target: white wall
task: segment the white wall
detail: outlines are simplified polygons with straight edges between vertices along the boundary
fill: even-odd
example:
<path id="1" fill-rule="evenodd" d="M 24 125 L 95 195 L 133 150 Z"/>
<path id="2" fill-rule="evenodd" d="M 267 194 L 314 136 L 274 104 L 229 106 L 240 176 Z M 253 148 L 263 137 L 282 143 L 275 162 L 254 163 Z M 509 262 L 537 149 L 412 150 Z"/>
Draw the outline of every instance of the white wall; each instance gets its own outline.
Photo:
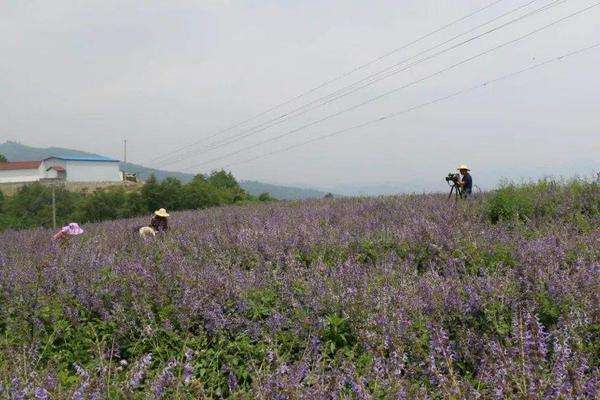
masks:
<path id="1" fill-rule="evenodd" d="M 0 170 L 0 183 L 5 183 L 28 182 L 34 182 L 40 180 L 39 169 L 20 169 L 18 170 Z"/>
<path id="2" fill-rule="evenodd" d="M 58 173 L 56 170 L 52 169 L 48 171 L 45 171 L 44 174 L 44 178 L 47 179 L 55 179 L 58 177 Z"/>
<path id="3" fill-rule="evenodd" d="M 72 161 L 66 160 L 66 180 L 69 182 L 122 182 L 120 171 L 119 162 L 113 162 L 81 161 Z"/>

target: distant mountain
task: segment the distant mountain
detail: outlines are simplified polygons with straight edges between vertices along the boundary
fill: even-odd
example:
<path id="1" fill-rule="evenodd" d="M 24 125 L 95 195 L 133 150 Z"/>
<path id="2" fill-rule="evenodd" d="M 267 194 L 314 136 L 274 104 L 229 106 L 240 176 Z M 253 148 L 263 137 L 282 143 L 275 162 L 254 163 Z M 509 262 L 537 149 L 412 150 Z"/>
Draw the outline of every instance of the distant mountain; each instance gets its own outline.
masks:
<path id="1" fill-rule="evenodd" d="M 13 141 L 8 141 L 0 145 L 0 154 L 3 154 L 10 161 L 19 161 L 40 160 L 53 155 L 58 156 L 90 156 L 96 154 L 80 151 L 55 147 L 41 148 L 30 147 Z"/>
<path id="2" fill-rule="evenodd" d="M 291 200 L 315 198 L 323 198 L 327 193 L 322 191 L 311 189 L 274 185 L 255 181 L 242 181 L 240 184 L 247 192 L 255 196 L 259 195 L 262 193 L 269 193 L 271 196 L 281 200 Z"/>
<path id="3" fill-rule="evenodd" d="M 330 188 L 331 191 L 346 196 L 368 196 L 391 195 L 413 193 L 418 193 L 436 191 L 441 189 L 445 190 L 445 181 L 441 181 L 437 186 L 428 182 L 393 182 L 354 184 L 339 184 Z"/>
<path id="4" fill-rule="evenodd" d="M 3 154 L 9 161 L 40 160 L 50 156 L 93 156 L 97 154 L 76 150 L 56 147 L 40 148 L 28 146 L 16 142 L 8 141 L 0 145 L 0 154 Z M 313 198 L 322 198 L 327 193 L 316 190 L 275 185 L 252 181 L 241 181 L 240 184 L 249 194 L 257 196 L 263 193 L 268 193 L 273 197 L 282 200 L 291 200 Z M 151 174 L 155 175 L 157 179 L 162 180 L 168 177 L 175 177 L 183 182 L 187 182 L 194 178 L 192 174 L 174 171 L 167 171 L 150 168 L 131 163 L 121 163 L 121 169 L 128 172 L 136 173 L 140 179 L 144 180 L 148 178 Z"/>

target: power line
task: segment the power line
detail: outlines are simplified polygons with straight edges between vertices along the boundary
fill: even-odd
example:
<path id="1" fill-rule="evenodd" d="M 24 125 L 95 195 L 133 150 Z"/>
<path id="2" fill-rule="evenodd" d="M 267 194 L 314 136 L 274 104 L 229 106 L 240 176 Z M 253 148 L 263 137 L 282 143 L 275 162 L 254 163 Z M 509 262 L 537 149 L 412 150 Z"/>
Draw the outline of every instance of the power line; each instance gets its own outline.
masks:
<path id="1" fill-rule="evenodd" d="M 177 153 L 203 141 L 207 140 L 234 129 L 282 107 L 340 80 L 372 65 L 400 51 L 405 49 L 446 29 L 491 8 L 506 0 L 495 0 L 487 5 L 472 12 L 426 34 L 417 38 L 412 41 L 390 51 L 372 60 L 358 66 L 348 71 L 326 81 L 281 103 L 275 105 L 249 118 L 224 129 L 218 131 L 202 140 L 189 145 L 178 148 L 164 155 L 153 158 L 148 162 L 152 162 L 165 157 Z"/>
<path id="2" fill-rule="evenodd" d="M 399 66 L 421 55 L 436 49 L 456 39 L 480 28 L 530 5 L 539 0 L 533 0 L 475 27 L 453 37 L 437 45 L 420 52 L 385 69 L 360 80 L 327 95 L 310 102 L 283 115 L 270 120 L 218 142 L 213 143 L 206 147 L 201 151 L 189 151 L 180 156 L 175 159 L 168 159 L 158 165 L 165 166 L 174 164 L 192 156 L 202 154 L 235 142 L 235 139 L 245 138 L 261 132 L 274 126 L 279 125 L 299 116 L 303 115 L 312 110 L 330 103 L 398 73 L 402 72 L 416 65 L 431 59 L 479 38 L 532 15 L 546 10 L 568 0 L 556 0 L 534 11 L 468 40 L 418 61 L 411 64 L 406 68 L 389 74 L 357 88 L 352 89 L 355 85 L 359 84 Z M 314 107 L 306 108 L 316 103 Z M 197 141 L 192 147 L 199 143 Z M 339 93 L 344 93 L 336 97 Z M 317 104 L 324 100 L 325 102 Z"/>
<path id="3" fill-rule="evenodd" d="M 408 87 L 412 86 L 456 68 L 461 65 L 465 64 L 479 58 L 498 50 L 521 41 L 566 20 L 586 12 L 600 5 L 600 1 L 543 26 L 517 38 L 503 43 L 447 67 L 434 73 L 379 95 L 357 104 L 301 126 L 297 128 L 254 144 L 242 148 L 236 151 L 196 164 L 184 168 L 189 169 L 194 168 L 223 159 L 280 139 L 287 136 L 291 135 L 318 124 L 376 101 L 382 98 L 400 91 Z"/>
<path id="4" fill-rule="evenodd" d="M 234 143 L 238 140 L 251 136 L 305 114 L 310 111 L 333 102 L 390 77 L 405 71 L 417 65 L 430 60 L 473 41 L 502 29 L 526 18 L 544 11 L 563 3 L 568 0 L 555 0 L 541 7 L 480 34 L 474 36 L 454 45 L 411 63 L 401 69 L 393 70 L 405 63 L 455 40 L 456 39 L 530 5 L 539 0 L 533 0 L 526 4 L 518 7 L 473 28 L 412 56 L 354 83 L 293 110 L 284 115 L 285 119 L 277 118 L 268 121 L 255 127 L 212 144 L 199 151 L 189 151 L 171 160 L 166 160 L 158 165 L 165 166 L 174 164 L 195 155 L 199 155 L 218 148 Z M 362 86 L 355 86 L 364 82 Z M 301 112 L 292 115 L 296 111 Z M 316 103 L 313 107 L 308 107 Z M 380 74 L 384 75 L 377 78 Z"/>
<path id="5" fill-rule="evenodd" d="M 321 136 L 277 150 L 260 155 L 255 157 L 225 165 L 225 167 L 247 163 L 279 153 L 285 152 L 315 142 L 327 139 L 344 133 L 371 125 L 381 121 L 397 117 L 407 113 L 433 105 L 488 86 L 493 84 L 542 67 L 583 53 L 600 47 L 600 42 L 590 46 L 582 48 L 555 58 L 549 59 L 531 66 L 474 86 L 450 94 L 406 109 L 398 112 L 394 113 L 356 125 Z M 598 175 L 600 182 L 600 172 Z"/>

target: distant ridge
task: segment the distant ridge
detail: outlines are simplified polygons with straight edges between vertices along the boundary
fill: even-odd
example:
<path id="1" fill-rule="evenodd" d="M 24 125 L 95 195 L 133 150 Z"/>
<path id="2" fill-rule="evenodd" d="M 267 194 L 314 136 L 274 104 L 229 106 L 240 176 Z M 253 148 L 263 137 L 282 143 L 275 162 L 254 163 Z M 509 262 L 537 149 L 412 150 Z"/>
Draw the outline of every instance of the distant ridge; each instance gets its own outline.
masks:
<path id="1" fill-rule="evenodd" d="M 273 197 L 282 200 L 298 200 L 316 198 L 323 198 L 327 193 L 319 190 L 277 185 L 254 181 L 242 181 L 240 184 L 247 192 L 255 196 L 261 193 L 268 193 Z"/>
<path id="2" fill-rule="evenodd" d="M 86 157 L 103 156 L 98 154 L 71 149 L 56 147 L 38 148 L 25 145 L 12 141 L 8 141 L 0 145 L 0 154 L 2 154 L 10 161 L 23 161 L 40 160 L 50 156 L 77 157 Z M 249 194 L 257 196 L 263 193 L 268 193 L 273 197 L 282 200 L 290 200 L 314 198 L 322 198 L 327 193 L 316 190 L 293 187 L 275 185 L 254 181 L 241 181 L 240 184 Z M 147 179 L 150 175 L 154 174 L 159 181 L 169 177 L 177 178 L 183 182 L 189 182 L 195 175 L 186 173 L 174 171 L 169 171 L 154 169 L 131 163 L 126 163 L 121 162 L 121 169 L 130 172 L 134 172 L 143 180 Z"/>

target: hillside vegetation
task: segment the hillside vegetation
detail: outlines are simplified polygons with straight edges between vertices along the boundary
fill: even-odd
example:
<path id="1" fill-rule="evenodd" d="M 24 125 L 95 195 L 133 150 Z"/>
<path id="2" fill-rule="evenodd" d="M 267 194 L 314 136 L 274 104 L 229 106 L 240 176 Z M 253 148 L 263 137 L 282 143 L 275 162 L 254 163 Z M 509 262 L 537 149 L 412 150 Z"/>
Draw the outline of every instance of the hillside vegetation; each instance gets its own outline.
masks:
<path id="1" fill-rule="evenodd" d="M 63 249 L 49 241 L 50 231 L 40 229 L 0 233 L 0 385 L 13 398 L 102 398 L 125 399 L 170 398 L 305 399 L 598 399 L 600 378 L 600 185 L 577 181 L 565 184 L 546 181 L 522 186 L 508 185 L 478 198 L 456 203 L 438 195 L 343 199 L 221 207 L 202 211 L 174 213 L 170 233 L 146 242 L 130 233 L 142 220 L 130 219 L 85 226 L 86 232 Z"/>
<path id="2" fill-rule="evenodd" d="M 231 174 L 224 171 L 215 171 L 208 176 L 198 175 L 190 182 L 184 183 L 174 178 L 168 178 L 160 182 L 152 176 L 142 185 L 119 185 L 87 191 L 85 186 L 74 183 L 57 188 L 55 192 L 57 224 L 62 225 L 74 221 L 84 223 L 139 216 L 151 213 L 159 208 L 164 207 L 171 211 L 180 210 L 202 209 L 210 207 L 260 201 L 272 201 L 271 197 L 266 194 L 254 197 L 245 192 Z M 20 187 L 13 195 L 5 195 L 0 191 L 0 230 L 9 229 L 19 229 L 43 226 L 48 227 L 52 226 L 52 189 L 38 182 Z"/>

